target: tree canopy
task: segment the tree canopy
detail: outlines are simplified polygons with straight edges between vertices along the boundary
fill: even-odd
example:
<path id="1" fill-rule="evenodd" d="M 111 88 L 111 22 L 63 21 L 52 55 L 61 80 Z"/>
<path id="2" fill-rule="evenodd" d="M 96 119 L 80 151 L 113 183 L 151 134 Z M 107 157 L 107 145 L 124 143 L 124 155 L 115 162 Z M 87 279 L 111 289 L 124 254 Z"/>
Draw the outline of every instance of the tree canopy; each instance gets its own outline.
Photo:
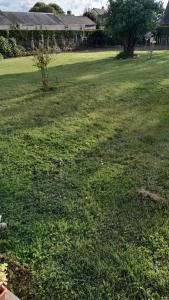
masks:
<path id="1" fill-rule="evenodd" d="M 60 14 L 64 14 L 64 12 L 62 8 L 58 5 L 54 3 L 46 4 L 43 2 L 37 2 L 30 10 L 30 12 L 38 12 L 51 13 Z"/>
<path id="2" fill-rule="evenodd" d="M 120 39 L 122 44 L 124 48 L 124 58 L 127 57 L 133 56 L 135 46 L 138 39 L 142 34 L 142 36 L 148 31 L 154 30 L 157 25 L 158 24 L 163 12 L 163 7 L 161 1 L 151 0 L 109 0 L 108 16 L 107 21 L 107 25 L 110 31 Z"/>
<path id="3" fill-rule="evenodd" d="M 92 21 L 96 23 L 98 29 L 100 26 L 100 21 L 97 15 L 94 11 L 90 9 L 86 9 L 83 14 L 83 16 L 85 16 L 92 20 Z"/>

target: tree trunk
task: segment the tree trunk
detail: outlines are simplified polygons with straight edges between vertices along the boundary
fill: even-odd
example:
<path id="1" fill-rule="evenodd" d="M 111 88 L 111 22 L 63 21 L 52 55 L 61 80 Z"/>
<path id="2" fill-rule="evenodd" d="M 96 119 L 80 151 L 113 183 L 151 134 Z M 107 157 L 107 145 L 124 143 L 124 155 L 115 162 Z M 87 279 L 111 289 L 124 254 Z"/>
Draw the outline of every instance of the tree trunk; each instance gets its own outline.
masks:
<path id="1" fill-rule="evenodd" d="M 120 58 L 130 58 L 134 57 L 134 52 L 135 48 L 136 40 L 135 36 L 131 33 L 126 34 L 123 38 L 123 52 L 122 52 L 117 56 Z"/>
<path id="2" fill-rule="evenodd" d="M 41 69 L 42 81 L 43 89 L 44 91 L 48 91 L 49 89 L 48 75 L 48 71 L 47 68 L 43 68 Z"/>

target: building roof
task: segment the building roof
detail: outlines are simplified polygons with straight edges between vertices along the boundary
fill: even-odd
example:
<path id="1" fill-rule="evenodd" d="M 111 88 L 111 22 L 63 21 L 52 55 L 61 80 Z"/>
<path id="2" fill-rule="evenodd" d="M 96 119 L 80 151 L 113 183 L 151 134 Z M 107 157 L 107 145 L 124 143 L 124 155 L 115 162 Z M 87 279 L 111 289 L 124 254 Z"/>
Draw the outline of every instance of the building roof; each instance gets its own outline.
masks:
<path id="1" fill-rule="evenodd" d="M 85 25 L 94 26 L 96 25 L 92 20 L 87 17 L 80 16 L 68 15 L 58 15 L 57 17 L 66 25 Z"/>
<path id="2" fill-rule="evenodd" d="M 29 26 L 35 25 L 33 26 L 42 25 L 63 25 L 59 18 L 53 14 L 45 13 L 26 12 L 0 12 L 0 23 L 4 25 L 13 24 L 19 24 Z M 6 24 L 2 23 L 5 22 Z"/>
<path id="3" fill-rule="evenodd" d="M 72 25 L 77 26 L 92 26 L 96 26 L 96 24 L 87 17 L 76 16 L 72 15 L 56 15 L 51 13 L 23 12 L 4 12 L 0 11 L 0 25 L 4 26 L 5 25 L 11 26 L 12 25 L 33 26 L 55 26 L 60 25 L 64 27 L 68 27 L 70 24 L 70 28 Z"/>
<path id="4" fill-rule="evenodd" d="M 3 14 L 0 10 L 0 25 L 10 25 L 10 22 L 9 19 L 4 15 Z"/>
<path id="5" fill-rule="evenodd" d="M 165 11 L 165 12 L 163 20 L 162 19 L 162 24 L 165 25 L 169 25 L 169 0 Z"/>
<path id="6" fill-rule="evenodd" d="M 106 11 L 104 7 L 100 8 L 93 8 L 93 10 L 98 14 L 96 15 L 102 16 L 106 14 Z"/>

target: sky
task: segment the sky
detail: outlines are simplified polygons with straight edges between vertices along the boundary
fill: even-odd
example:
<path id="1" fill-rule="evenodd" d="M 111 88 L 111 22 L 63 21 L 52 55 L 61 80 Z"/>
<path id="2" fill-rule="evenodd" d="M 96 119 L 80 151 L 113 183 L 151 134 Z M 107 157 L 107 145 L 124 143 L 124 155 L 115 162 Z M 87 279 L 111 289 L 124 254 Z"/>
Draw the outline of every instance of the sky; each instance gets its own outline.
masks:
<path id="1" fill-rule="evenodd" d="M 11 11 L 27 11 L 37 2 L 42 2 L 49 3 L 51 2 L 56 3 L 61 6 L 64 10 L 66 12 L 67 10 L 71 10 L 74 14 L 81 14 L 84 12 L 85 8 L 94 7 L 99 7 L 106 6 L 107 0 L 0 0 L 0 10 Z"/>
<path id="2" fill-rule="evenodd" d="M 71 10 L 73 14 L 77 14 L 75 15 L 81 14 L 84 12 L 85 8 L 94 7 L 100 7 L 104 6 L 106 7 L 107 0 L 43 0 L 0 0 L 0 10 L 9 11 L 27 11 L 38 1 L 47 3 L 51 2 L 59 4 L 64 10 L 66 12 L 67 10 Z M 168 1 L 168 0 L 163 0 L 164 4 L 165 7 Z"/>

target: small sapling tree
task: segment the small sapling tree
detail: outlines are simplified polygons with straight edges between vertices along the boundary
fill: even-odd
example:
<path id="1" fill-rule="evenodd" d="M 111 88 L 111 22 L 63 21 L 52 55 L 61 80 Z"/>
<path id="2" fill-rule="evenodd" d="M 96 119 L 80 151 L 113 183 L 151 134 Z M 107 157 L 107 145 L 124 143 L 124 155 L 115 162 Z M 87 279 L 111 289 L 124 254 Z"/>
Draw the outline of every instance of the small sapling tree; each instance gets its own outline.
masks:
<path id="1" fill-rule="evenodd" d="M 33 52 L 33 56 L 34 66 L 35 66 L 39 69 L 41 73 L 42 83 L 42 89 L 45 91 L 49 91 L 50 89 L 49 85 L 48 70 L 49 63 L 51 62 L 52 58 L 51 52 L 47 49 L 43 47 L 39 47 L 41 48 L 37 49 Z"/>

